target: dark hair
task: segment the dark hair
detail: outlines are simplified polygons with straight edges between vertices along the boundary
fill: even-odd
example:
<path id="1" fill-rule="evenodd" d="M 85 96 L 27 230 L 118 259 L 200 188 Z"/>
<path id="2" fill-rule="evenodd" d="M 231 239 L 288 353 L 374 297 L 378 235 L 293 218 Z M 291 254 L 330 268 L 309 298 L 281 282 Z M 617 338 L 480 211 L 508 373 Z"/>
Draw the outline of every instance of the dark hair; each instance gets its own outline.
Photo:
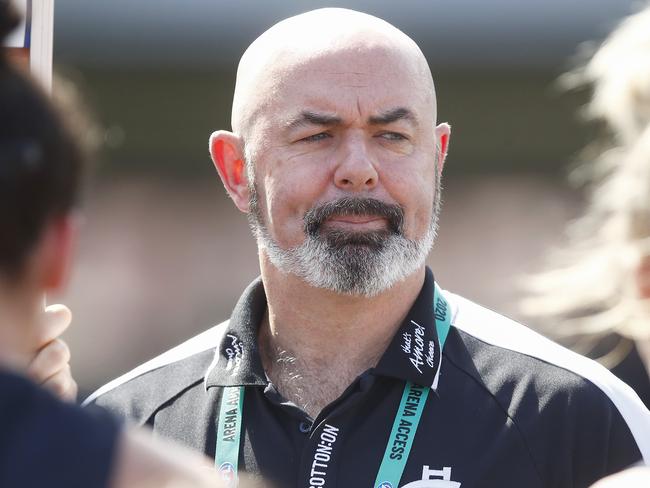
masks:
<path id="1" fill-rule="evenodd" d="M 18 278 L 23 270 L 27 257 L 37 242 L 45 226 L 51 219 L 67 214 L 76 202 L 81 181 L 84 153 L 80 144 L 67 126 L 61 110 L 57 108 L 40 87 L 18 68 L 6 59 L 4 48 L 0 48 L 0 272 L 13 279 Z M 0 0 L 0 42 L 17 25 L 18 17 L 7 0 Z"/>
<path id="2" fill-rule="evenodd" d="M 17 12 L 13 6 L 11 0 L 0 0 L 0 40 L 4 40 L 9 33 L 19 25 L 20 18 Z"/>

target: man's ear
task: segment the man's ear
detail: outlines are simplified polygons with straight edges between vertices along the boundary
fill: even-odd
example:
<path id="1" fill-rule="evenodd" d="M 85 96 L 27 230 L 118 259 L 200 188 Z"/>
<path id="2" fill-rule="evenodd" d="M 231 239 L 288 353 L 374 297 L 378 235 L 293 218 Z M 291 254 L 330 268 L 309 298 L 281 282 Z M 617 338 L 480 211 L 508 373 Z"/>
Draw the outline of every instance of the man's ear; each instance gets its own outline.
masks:
<path id="1" fill-rule="evenodd" d="M 242 139 L 230 132 L 220 130 L 213 133 L 210 138 L 209 145 L 210 153 L 215 167 L 218 172 L 227 191 L 237 207 L 243 212 L 248 212 L 249 206 L 249 193 Z"/>
<path id="2" fill-rule="evenodd" d="M 77 222 L 72 214 L 51 219 L 45 227 L 29 261 L 29 273 L 34 284 L 45 292 L 59 292 L 65 286 L 69 273 L 77 230 Z"/>
<path id="3" fill-rule="evenodd" d="M 436 160 L 438 164 L 438 174 L 441 176 L 444 165 L 448 151 L 451 128 L 448 123 L 442 123 L 435 127 L 435 136 L 436 148 L 438 152 L 436 155 Z"/>

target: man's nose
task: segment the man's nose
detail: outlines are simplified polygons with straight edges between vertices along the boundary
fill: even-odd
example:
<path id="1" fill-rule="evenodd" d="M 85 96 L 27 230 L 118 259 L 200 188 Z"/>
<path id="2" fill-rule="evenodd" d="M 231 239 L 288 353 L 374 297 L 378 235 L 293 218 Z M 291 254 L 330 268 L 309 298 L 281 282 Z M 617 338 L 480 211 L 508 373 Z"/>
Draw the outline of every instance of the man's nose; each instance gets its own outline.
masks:
<path id="1" fill-rule="evenodd" d="M 378 173 L 369 154 L 365 143 L 361 137 L 354 137 L 347 141 L 343 145 L 336 170 L 334 175 L 335 185 L 339 188 L 346 191 L 365 191 L 373 189 L 378 184 Z"/>

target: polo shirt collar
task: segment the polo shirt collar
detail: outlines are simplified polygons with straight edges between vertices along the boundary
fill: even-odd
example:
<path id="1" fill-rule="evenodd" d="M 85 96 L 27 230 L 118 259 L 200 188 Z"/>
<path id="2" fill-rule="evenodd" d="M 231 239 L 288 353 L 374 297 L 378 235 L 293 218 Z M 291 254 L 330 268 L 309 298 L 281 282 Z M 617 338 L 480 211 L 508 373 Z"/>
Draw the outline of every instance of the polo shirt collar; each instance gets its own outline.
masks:
<path id="1" fill-rule="evenodd" d="M 432 388 L 436 385 L 439 373 L 441 348 L 438 338 L 434 314 L 434 277 L 431 271 L 427 266 L 423 285 L 419 294 L 404 320 L 374 370 L 374 374 L 400 379 L 424 386 Z"/>
<path id="2" fill-rule="evenodd" d="M 246 289 L 236 304 L 221 341 L 215 352 L 215 357 L 207 373 L 205 384 L 206 389 L 212 386 L 266 386 L 268 382 L 262 363 L 258 345 L 257 332 L 265 313 L 267 304 L 265 292 L 260 276 L 246 288 Z"/>
<path id="3" fill-rule="evenodd" d="M 262 364 L 257 337 L 258 329 L 266 310 L 266 296 L 261 278 L 258 278 L 247 287 L 234 309 L 220 344 L 215 352 L 215 357 L 207 373 L 205 383 L 206 389 L 215 386 L 265 386 L 269 383 Z M 440 348 L 433 311 L 434 301 L 434 279 L 431 270 L 427 267 L 423 286 L 411 309 L 376 366 L 372 371 L 372 374 L 400 379 L 429 387 L 437 384 L 440 361 Z"/>

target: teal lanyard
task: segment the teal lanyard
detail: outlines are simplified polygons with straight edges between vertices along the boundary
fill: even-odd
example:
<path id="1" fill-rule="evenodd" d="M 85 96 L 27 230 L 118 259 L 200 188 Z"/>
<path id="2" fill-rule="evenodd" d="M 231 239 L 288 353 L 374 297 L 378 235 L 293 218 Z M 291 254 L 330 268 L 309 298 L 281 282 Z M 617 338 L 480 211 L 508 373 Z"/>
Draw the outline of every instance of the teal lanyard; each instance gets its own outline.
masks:
<path id="1" fill-rule="evenodd" d="M 237 480 L 239 451 L 241 440 L 242 415 L 243 409 L 244 387 L 224 387 L 220 408 L 219 419 L 217 430 L 217 440 L 215 456 L 215 466 L 226 483 L 227 488 L 237 486 Z"/>
<path id="2" fill-rule="evenodd" d="M 407 382 L 405 386 L 380 467 L 373 488 L 397 488 L 403 473 L 422 414 L 430 388 Z M 220 408 L 215 457 L 215 466 L 229 487 L 237 487 L 237 476 L 243 409 L 244 387 L 224 387 Z M 451 311 L 437 284 L 435 284 L 434 299 L 434 312 L 441 360 L 443 347 L 451 325 Z M 404 450 L 393 451 L 393 446 L 400 446 Z"/>
<path id="3" fill-rule="evenodd" d="M 379 470 L 373 488 L 397 488 L 403 473 L 422 414 L 430 388 L 407 382 L 401 400 Z M 434 311 L 436 328 L 440 350 L 440 361 L 442 356 L 442 350 L 450 328 L 451 320 L 451 311 L 437 284 L 435 284 L 434 299 Z M 394 446 L 398 445 L 399 449 L 393 450 Z M 438 375 L 440 370 L 440 362 L 438 368 Z"/>

